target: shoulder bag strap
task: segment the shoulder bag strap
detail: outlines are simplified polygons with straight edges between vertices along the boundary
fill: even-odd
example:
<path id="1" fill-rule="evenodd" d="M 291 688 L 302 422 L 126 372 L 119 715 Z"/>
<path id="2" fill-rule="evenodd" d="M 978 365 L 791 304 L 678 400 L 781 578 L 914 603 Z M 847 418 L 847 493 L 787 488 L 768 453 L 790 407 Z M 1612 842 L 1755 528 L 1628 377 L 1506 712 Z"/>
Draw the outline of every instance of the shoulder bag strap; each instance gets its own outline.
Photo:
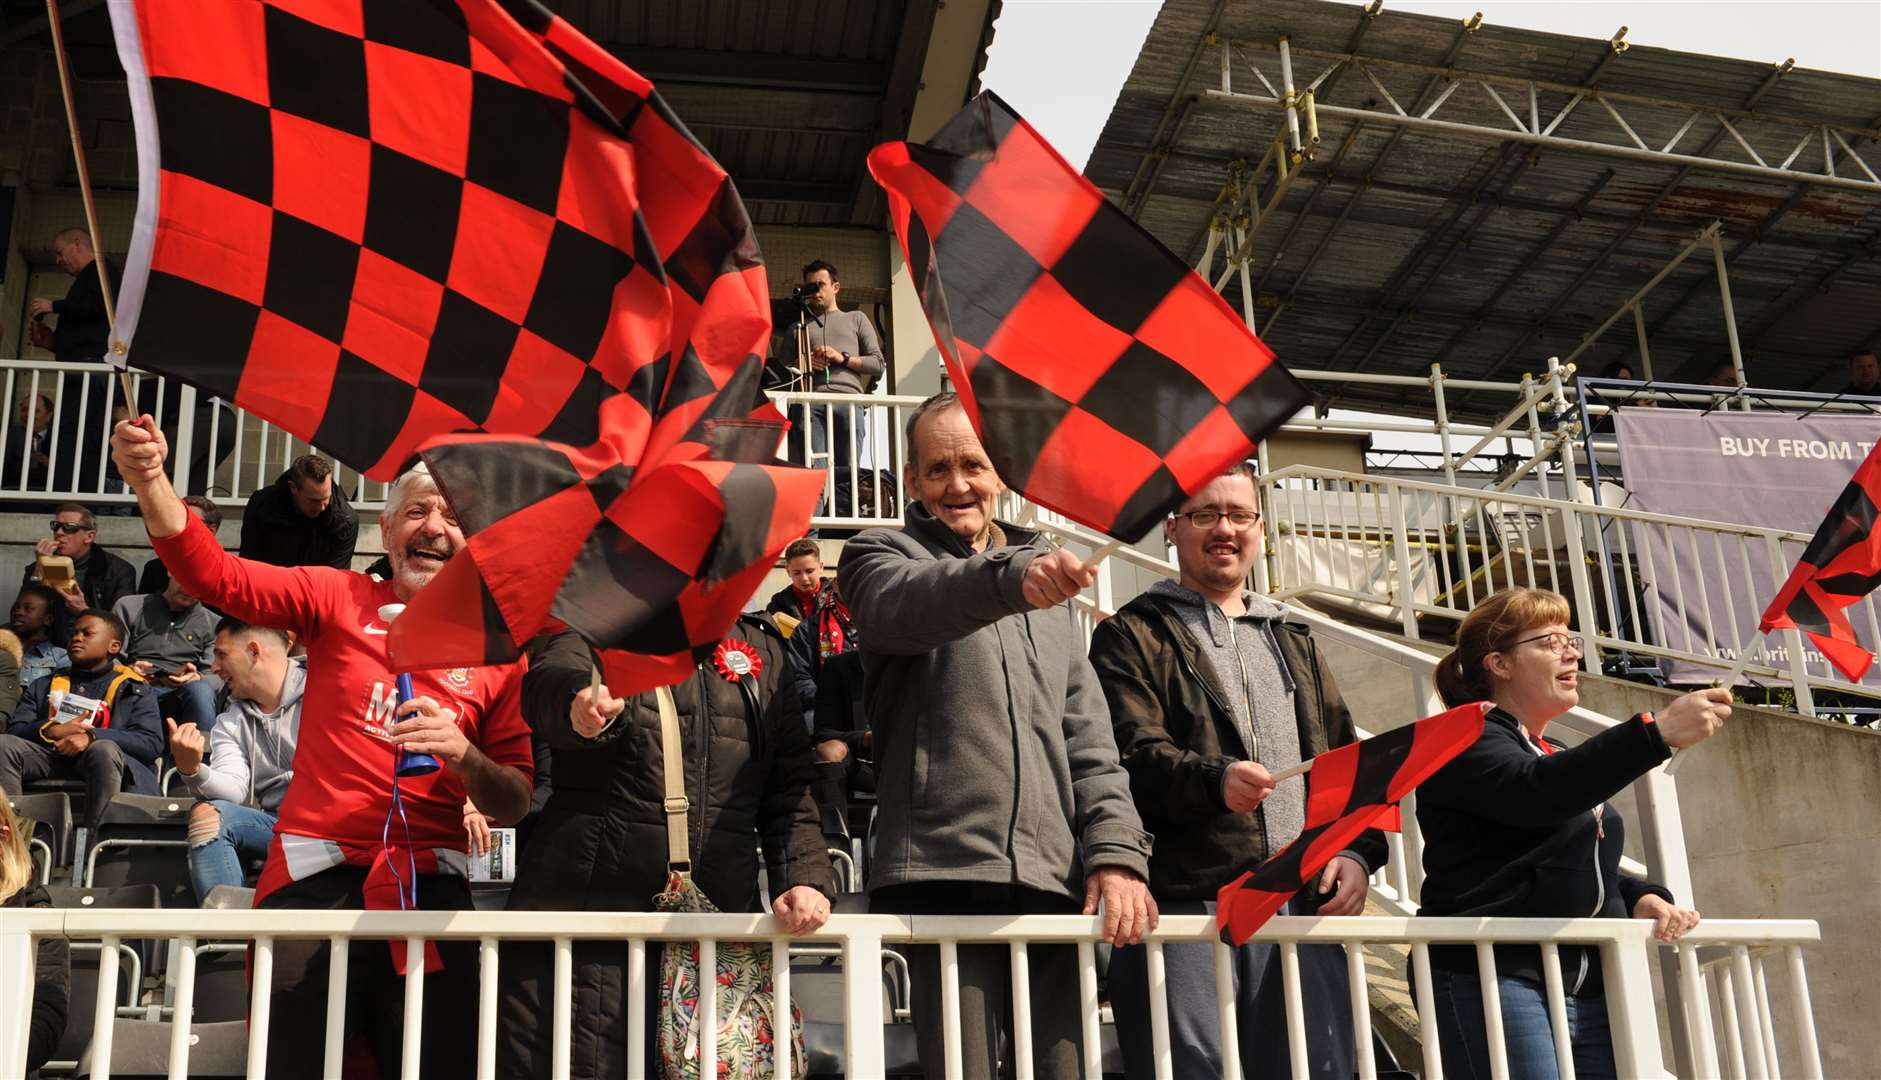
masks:
<path id="1" fill-rule="evenodd" d="M 690 872 L 688 819 L 689 801 L 685 793 L 683 748 L 675 699 L 670 687 L 659 687 L 654 691 L 660 719 L 665 794 L 664 809 L 666 814 L 669 851 L 669 870 L 682 873 Z"/>

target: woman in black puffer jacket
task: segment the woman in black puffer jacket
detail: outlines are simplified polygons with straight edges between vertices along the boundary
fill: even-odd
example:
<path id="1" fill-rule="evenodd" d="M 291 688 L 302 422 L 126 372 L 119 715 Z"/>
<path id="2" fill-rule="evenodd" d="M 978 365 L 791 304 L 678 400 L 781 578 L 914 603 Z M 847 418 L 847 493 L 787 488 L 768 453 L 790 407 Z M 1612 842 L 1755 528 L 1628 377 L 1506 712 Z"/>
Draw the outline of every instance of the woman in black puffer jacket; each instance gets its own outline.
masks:
<path id="1" fill-rule="evenodd" d="M 1728 690 L 1700 690 L 1677 699 L 1657 716 L 1642 713 L 1571 748 L 1542 734 L 1550 721 L 1577 705 L 1581 638 L 1568 629 L 1569 605 L 1562 596 L 1545 590 L 1509 589 L 1490 596 L 1466 617 L 1458 633 L 1458 647 L 1439 662 L 1436 688 L 1450 708 L 1485 699 L 1495 702 L 1478 740 L 1417 788 L 1417 819 L 1422 832 L 1425 876 L 1419 914 L 1434 916 L 1651 918 L 1660 940 L 1673 941 L 1697 924 L 1698 913 L 1678 906 L 1666 888 L 1618 873 L 1625 824 L 1607 800 L 1668 758 L 1672 750 L 1691 746 L 1712 734 L 1730 713 Z M 1533 946 L 1497 946 L 1494 954 L 1510 1077 L 1552 1080 L 1557 1070 L 1539 949 Z M 1473 946 L 1432 946 L 1429 956 L 1445 1075 L 1462 1080 L 1490 1076 L 1478 967 Z M 1575 1073 L 1586 1080 L 1616 1075 L 1598 951 L 1566 944 L 1559 949 Z"/>
<path id="2" fill-rule="evenodd" d="M 761 912 L 757 852 L 761 840 L 775 912 L 792 933 L 815 929 L 829 914 L 830 867 L 811 790 L 812 752 L 781 640 L 767 622 L 746 617 L 735 624 L 722 649 L 744 654 L 754 671 L 732 679 L 744 662 L 707 661 L 673 689 L 682 735 L 692 880 L 722 912 Z M 509 904 L 512 910 L 650 911 L 667 881 L 668 855 L 660 721 L 654 693 L 621 702 L 603 697 L 600 711 L 587 698 L 594 657 L 577 635 L 567 631 L 533 647 L 523 689 L 524 716 L 554 752 L 554 787 L 521 861 Z M 590 943 L 575 948 L 570 1076 L 584 1078 L 626 1076 L 625 945 Z M 502 950 L 499 1052 L 502 1076 L 545 1077 L 550 1073 L 553 1014 L 552 953 L 545 944 L 512 944 Z M 657 1005 L 660 965 L 658 943 L 648 943 L 646 967 L 649 1000 L 637 1006 L 651 1010 Z M 648 1044 L 651 1051 L 657 1030 L 649 1011 Z"/>

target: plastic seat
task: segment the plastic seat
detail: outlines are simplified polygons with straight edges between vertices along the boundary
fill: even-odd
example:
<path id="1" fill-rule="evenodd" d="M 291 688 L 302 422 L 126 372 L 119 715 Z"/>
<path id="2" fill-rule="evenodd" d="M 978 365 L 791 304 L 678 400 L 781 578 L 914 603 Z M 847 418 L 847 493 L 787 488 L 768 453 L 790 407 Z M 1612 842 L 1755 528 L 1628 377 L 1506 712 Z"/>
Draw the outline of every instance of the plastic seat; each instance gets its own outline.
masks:
<path id="1" fill-rule="evenodd" d="M 33 823 L 29 832 L 29 844 L 36 859 L 44 860 L 40 883 L 49 883 L 51 868 L 70 866 L 74 819 L 70 797 L 63 792 L 37 792 L 9 797 L 9 802 L 17 819 Z"/>
<path id="2" fill-rule="evenodd" d="M 194 798 L 119 794 L 105 810 L 85 856 L 82 881 L 91 889 L 138 883 L 155 884 L 165 907 L 198 907 L 189 874 L 187 860 L 187 820 Z"/>
<path id="3" fill-rule="evenodd" d="M 128 1019 L 118 1019 L 114 1025 L 109 1075 L 116 1080 L 163 1080 L 168 1076 L 169 1047 L 173 1025 L 169 1022 Z M 246 1073 L 247 1025 L 243 1020 L 214 1023 L 191 1024 L 187 1075 L 193 1078 L 243 1077 Z M 74 1076 L 79 1080 L 88 1080 L 95 1073 L 89 1045 L 79 1061 Z"/>
<path id="4" fill-rule="evenodd" d="M 71 1072 L 91 1039 L 95 1016 L 101 942 L 76 940 L 70 946 L 71 979 L 66 1033 L 42 1072 Z M 88 889 L 54 885 L 47 890 L 54 908 L 157 909 L 160 905 L 157 888 L 148 884 L 106 889 Z M 138 1005 L 148 942 L 126 941 L 119 944 L 119 979 L 115 1000 L 119 1008 Z"/>

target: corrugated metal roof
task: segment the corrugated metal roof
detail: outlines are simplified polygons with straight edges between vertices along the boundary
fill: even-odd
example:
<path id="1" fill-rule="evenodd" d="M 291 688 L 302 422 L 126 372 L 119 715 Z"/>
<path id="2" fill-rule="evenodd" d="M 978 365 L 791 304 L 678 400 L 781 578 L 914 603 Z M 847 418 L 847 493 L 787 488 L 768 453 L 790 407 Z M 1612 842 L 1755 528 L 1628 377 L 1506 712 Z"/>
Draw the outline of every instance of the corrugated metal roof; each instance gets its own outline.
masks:
<path id="1" fill-rule="evenodd" d="M 1422 374 L 1436 360 L 1454 377 L 1517 377 L 1573 350 L 1707 224 L 1720 220 L 1738 326 L 1754 386 L 1840 388 L 1850 353 L 1881 344 L 1881 188 L 1859 190 L 1506 142 L 1320 115 L 1321 145 L 1256 236 L 1252 267 L 1263 337 L 1292 366 Z M 1494 26 L 1493 19 L 1469 34 L 1454 20 L 1313 0 L 1166 0 L 1090 160 L 1088 175 L 1181 256 L 1199 259 L 1214 205 L 1234 160 L 1256 163 L 1285 121 L 1281 112 L 1208 95 L 1220 82 L 1218 41 L 1229 40 L 1233 90 L 1266 97 L 1254 67 L 1279 86 L 1278 39 L 1287 37 L 1301 88 L 1354 52 L 1402 109 L 1418 114 L 1446 87 L 1445 72 L 1468 75 L 1434 118 L 1514 129 L 1474 76 L 1486 77 L 1526 125 L 1531 105 L 1515 80 L 1543 83 L 1534 102 L 1544 127 L 1590 80 L 1649 147 L 1672 141 L 1692 110 L 1704 112 L 1677 143 L 1680 152 L 1751 161 L 1710 112 L 1721 112 L 1771 166 L 1788 156 L 1809 124 L 1843 128 L 1873 169 L 1881 172 L 1881 81 L 1638 46 L 1616 53 L 1607 42 Z M 1668 277 L 1645 302 L 1655 376 L 1695 382 L 1729 354 L 1711 254 L 1701 250 Z M 1348 63 L 1319 87 L 1319 104 L 1390 110 L 1372 81 Z M 1626 139 L 1606 107 L 1583 98 L 1554 132 L 1564 138 L 1609 143 Z M 1581 358 L 1584 371 L 1634 354 L 1630 317 Z M 1343 403 L 1403 408 L 1395 395 L 1353 387 Z M 1813 136 L 1791 168 L 1821 171 L 1822 143 Z M 1480 416 L 1492 404 L 1484 398 L 1463 410 Z M 1856 172 L 1837 150 L 1842 175 Z M 1238 282 L 1226 292 L 1238 309 Z"/>
<path id="2" fill-rule="evenodd" d="M 865 153 L 877 142 L 905 134 L 939 0 L 882 3 L 877 0 L 544 0 L 571 23 L 654 81 L 677 113 L 734 178 L 754 221 L 760 224 L 885 226 L 882 202 L 864 168 Z"/>

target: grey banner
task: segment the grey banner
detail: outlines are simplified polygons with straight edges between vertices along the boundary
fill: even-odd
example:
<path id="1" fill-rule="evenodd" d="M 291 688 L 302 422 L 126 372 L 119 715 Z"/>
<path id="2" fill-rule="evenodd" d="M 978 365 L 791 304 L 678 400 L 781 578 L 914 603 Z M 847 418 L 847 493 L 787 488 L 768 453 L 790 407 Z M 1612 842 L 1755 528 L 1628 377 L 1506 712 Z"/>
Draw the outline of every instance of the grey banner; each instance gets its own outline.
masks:
<path id="1" fill-rule="evenodd" d="M 1682 410 L 1634 407 L 1617 411 L 1616 428 L 1629 508 L 1704 520 L 1812 533 L 1881 434 L 1881 416 L 1813 415 Z M 1782 545 L 1780 572 L 1773 572 L 1771 555 L 1763 538 L 1726 537 L 1684 529 L 1642 525 L 1631 528 L 1627 540 L 1635 577 L 1632 601 L 1627 601 L 1619 539 L 1609 527 L 1607 544 L 1621 621 L 1630 625 L 1636 607 L 1644 641 L 1660 647 L 1735 660 L 1739 643 L 1756 640 L 1754 661 L 1788 669 L 1788 635 L 1755 638 L 1757 620 L 1801 553 L 1801 542 Z M 1718 669 L 1670 659 L 1667 675 L 1675 683 L 1704 683 L 1720 677 Z M 1863 647 L 1876 650 L 1872 606 L 1863 603 L 1848 611 Z M 1809 673 L 1823 678 L 1841 678 L 1805 640 Z M 1881 672 L 1871 669 L 1863 685 L 1881 687 Z"/>

